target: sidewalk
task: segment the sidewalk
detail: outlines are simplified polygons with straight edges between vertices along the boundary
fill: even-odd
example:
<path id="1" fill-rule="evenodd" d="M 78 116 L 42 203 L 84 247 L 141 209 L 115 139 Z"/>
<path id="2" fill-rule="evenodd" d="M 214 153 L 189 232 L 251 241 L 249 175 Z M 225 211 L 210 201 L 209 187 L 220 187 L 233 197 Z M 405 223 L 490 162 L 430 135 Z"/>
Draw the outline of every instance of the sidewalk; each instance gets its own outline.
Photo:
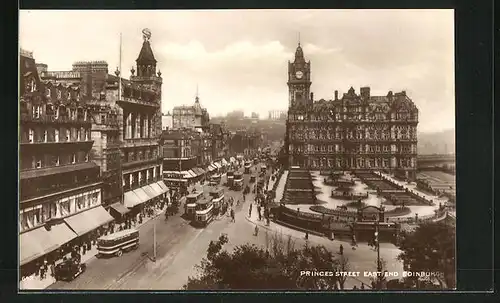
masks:
<path id="1" fill-rule="evenodd" d="M 19 288 L 22 290 L 35 290 L 44 289 L 48 287 L 56 282 L 55 278 L 50 275 L 50 268 L 49 271 L 46 275 L 44 279 L 42 279 L 34 274 L 20 281 Z M 97 248 L 94 244 L 91 249 L 81 256 L 81 263 L 89 262 L 94 259 L 97 254 Z M 155 210 L 155 214 L 149 218 L 145 218 L 141 224 L 137 224 L 134 228 L 139 228 L 148 222 L 157 217 L 164 211 L 165 208 L 160 210 Z"/>

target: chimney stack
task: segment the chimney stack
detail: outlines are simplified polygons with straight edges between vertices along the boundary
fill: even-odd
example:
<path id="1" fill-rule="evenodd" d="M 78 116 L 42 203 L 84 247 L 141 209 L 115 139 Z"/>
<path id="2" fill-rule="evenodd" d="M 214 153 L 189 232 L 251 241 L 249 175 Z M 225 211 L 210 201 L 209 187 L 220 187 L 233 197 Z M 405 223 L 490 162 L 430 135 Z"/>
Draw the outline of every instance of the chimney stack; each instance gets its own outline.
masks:
<path id="1" fill-rule="evenodd" d="M 335 90 L 334 94 L 335 100 L 338 100 L 338 90 Z"/>
<path id="2" fill-rule="evenodd" d="M 360 92 L 361 97 L 365 99 L 368 99 L 370 96 L 370 87 L 361 87 Z"/>

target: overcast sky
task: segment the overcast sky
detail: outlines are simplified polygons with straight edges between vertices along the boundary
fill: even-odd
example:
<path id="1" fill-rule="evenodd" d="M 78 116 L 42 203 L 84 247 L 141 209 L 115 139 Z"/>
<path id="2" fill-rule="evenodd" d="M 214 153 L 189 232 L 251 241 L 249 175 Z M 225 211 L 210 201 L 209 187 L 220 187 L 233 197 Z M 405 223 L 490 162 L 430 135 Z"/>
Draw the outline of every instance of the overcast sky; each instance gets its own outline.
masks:
<path id="1" fill-rule="evenodd" d="M 279 109 L 285 110 L 288 106 L 287 61 L 293 59 L 298 40 L 299 32 L 306 59 L 311 61 L 312 88 L 316 99 L 332 97 L 336 88 L 340 95 L 353 86 L 358 93 L 361 86 L 370 86 L 372 95 L 386 95 L 389 90 L 396 92 L 404 89 L 420 110 L 419 131 L 436 131 L 453 128 L 455 124 L 454 105 L 454 16 L 452 10 L 266 10 L 184 11 L 20 11 L 20 47 L 33 52 L 36 62 L 48 64 L 49 70 L 69 70 L 74 61 L 87 60 L 104 60 L 108 62 L 110 72 L 114 72 L 119 62 L 119 36 L 122 32 L 122 68 L 127 79 L 142 45 L 142 28 L 149 28 L 152 33 L 151 42 L 163 79 L 162 111 L 166 112 L 178 105 L 193 103 L 198 84 L 201 103 L 213 116 L 240 108 L 248 114 L 254 110 L 266 118 L 268 110 Z"/>

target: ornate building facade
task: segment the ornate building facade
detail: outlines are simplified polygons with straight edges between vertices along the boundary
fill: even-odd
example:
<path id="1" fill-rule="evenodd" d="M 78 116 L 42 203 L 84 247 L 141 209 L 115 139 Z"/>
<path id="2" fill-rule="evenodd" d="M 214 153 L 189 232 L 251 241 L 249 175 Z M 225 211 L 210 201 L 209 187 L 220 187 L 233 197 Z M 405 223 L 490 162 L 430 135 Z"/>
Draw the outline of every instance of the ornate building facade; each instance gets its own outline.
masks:
<path id="1" fill-rule="evenodd" d="M 193 105 L 189 105 L 177 106 L 173 108 L 172 119 L 173 129 L 196 129 L 194 128 L 200 129 L 207 130 L 210 118 L 206 108 L 201 107 L 198 94 L 195 99 L 195 103 Z"/>
<path id="2" fill-rule="evenodd" d="M 390 92 L 385 96 L 370 96 L 370 87 L 362 87 L 358 95 L 352 87 L 340 99 L 336 90 L 334 100 L 325 100 L 313 101 L 313 95 L 310 91 L 311 81 L 311 64 L 305 60 L 300 43 L 296 50 L 294 62 L 289 62 L 288 69 L 289 105 L 285 139 L 285 149 L 287 153 L 288 165 L 320 170 L 388 170 L 410 179 L 415 179 L 416 170 L 418 109 L 405 92 L 395 93 Z"/>
<path id="3" fill-rule="evenodd" d="M 81 80 L 79 73 L 65 72 L 46 72 L 46 66 L 37 66 L 31 52 L 21 51 L 20 62 L 20 193 L 19 201 L 20 243 L 20 265 L 24 275 L 29 274 L 33 264 L 38 262 L 61 247 L 111 221 L 111 217 L 101 205 L 102 199 L 102 184 L 99 168 L 91 159 L 91 151 L 93 144 L 91 133 L 91 114 L 83 99 L 80 86 Z"/>

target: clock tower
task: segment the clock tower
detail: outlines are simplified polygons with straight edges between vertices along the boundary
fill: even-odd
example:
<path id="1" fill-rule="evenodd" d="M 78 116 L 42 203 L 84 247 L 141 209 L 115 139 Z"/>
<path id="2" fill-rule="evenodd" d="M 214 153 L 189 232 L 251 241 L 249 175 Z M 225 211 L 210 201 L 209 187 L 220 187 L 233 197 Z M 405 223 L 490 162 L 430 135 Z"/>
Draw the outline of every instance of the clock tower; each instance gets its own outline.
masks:
<path id="1" fill-rule="evenodd" d="M 288 82 L 287 82 L 289 90 L 289 108 L 299 105 L 307 106 L 313 102 L 313 100 L 310 100 L 310 88 L 311 84 L 310 71 L 310 61 L 306 63 L 304 56 L 302 48 L 299 41 L 295 54 L 295 58 L 293 62 L 288 61 Z"/>

